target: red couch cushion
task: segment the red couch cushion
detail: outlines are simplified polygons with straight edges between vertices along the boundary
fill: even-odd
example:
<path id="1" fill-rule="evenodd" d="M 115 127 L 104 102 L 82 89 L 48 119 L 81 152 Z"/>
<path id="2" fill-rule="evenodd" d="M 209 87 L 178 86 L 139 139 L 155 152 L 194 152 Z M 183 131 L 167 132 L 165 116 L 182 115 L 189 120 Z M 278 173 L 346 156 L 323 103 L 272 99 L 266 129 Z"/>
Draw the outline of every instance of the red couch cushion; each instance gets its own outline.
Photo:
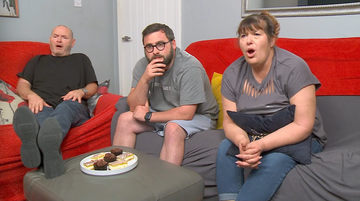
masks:
<path id="1" fill-rule="evenodd" d="M 44 54 L 51 54 L 50 48 L 48 43 L 35 42 L 25 41 L 27 42 L 21 41 L 11 41 L 7 42 L 0 42 L 0 69 L 1 67 L 0 79 L 13 86 L 16 87 L 18 80 L 17 73 L 21 72 L 27 63 L 30 59 L 37 55 Z"/>
<path id="2" fill-rule="evenodd" d="M 276 45 L 285 49 L 299 56 L 305 60 L 314 74 L 322 83 L 322 87 L 317 91 L 317 95 L 360 95 L 360 37 L 352 38 L 317 39 L 299 39 L 279 38 Z M 186 51 L 198 58 L 205 68 L 210 79 L 214 72 L 223 73 L 226 67 L 242 55 L 236 38 L 229 38 L 227 39 L 220 39 L 201 41 L 190 44 Z"/>

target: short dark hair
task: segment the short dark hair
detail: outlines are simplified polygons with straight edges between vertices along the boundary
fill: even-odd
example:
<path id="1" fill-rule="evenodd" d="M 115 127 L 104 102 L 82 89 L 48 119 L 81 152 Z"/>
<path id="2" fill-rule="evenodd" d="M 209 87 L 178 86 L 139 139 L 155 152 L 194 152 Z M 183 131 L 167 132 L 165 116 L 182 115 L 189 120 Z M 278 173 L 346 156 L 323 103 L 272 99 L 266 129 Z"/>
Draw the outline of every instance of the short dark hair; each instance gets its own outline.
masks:
<path id="1" fill-rule="evenodd" d="M 238 36 L 249 31 L 255 31 L 255 29 L 259 29 L 263 30 L 266 34 L 270 42 L 271 38 L 275 38 L 275 40 L 277 40 L 279 33 L 280 29 L 280 25 L 274 16 L 273 16 L 266 11 L 264 11 L 259 14 L 253 14 L 249 16 L 248 16 L 242 20 L 237 31 Z"/>
<path id="2" fill-rule="evenodd" d="M 144 37 L 152 33 L 160 31 L 164 32 L 169 41 L 173 41 L 175 38 L 173 31 L 171 28 L 164 24 L 158 23 L 154 23 L 149 25 L 143 30 L 142 35 L 142 41 L 144 45 Z"/>

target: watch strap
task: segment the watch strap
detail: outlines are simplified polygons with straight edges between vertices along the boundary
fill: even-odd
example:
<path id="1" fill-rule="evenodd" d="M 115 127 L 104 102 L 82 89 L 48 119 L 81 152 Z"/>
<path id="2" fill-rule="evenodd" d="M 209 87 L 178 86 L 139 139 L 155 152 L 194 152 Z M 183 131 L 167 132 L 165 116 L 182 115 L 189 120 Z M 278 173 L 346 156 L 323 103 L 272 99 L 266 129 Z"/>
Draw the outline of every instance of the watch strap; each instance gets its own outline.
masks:
<path id="1" fill-rule="evenodd" d="M 88 92 L 87 89 L 83 88 L 80 89 L 85 93 L 86 96 Z"/>

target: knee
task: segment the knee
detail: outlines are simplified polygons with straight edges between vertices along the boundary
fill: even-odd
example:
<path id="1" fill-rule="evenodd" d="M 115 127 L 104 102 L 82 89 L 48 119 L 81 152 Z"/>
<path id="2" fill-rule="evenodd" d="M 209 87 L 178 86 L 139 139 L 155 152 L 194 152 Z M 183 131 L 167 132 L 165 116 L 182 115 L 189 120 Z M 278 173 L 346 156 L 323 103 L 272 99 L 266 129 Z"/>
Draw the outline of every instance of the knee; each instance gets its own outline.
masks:
<path id="1" fill-rule="evenodd" d="M 125 112 L 121 114 L 120 115 L 117 121 L 117 124 L 120 125 L 124 125 L 129 124 L 130 121 L 133 121 L 133 113 L 129 111 L 130 112 Z"/>
<path id="2" fill-rule="evenodd" d="M 129 111 L 129 112 L 122 113 L 118 118 L 117 123 L 116 130 L 115 128 L 115 133 L 118 133 L 119 130 L 124 131 L 131 131 L 133 130 L 135 125 L 135 121 L 133 117 L 133 113 Z"/>
<path id="3" fill-rule="evenodd" d="M 267 154 L 263 157 L 265 161 L 272 161 L 279 164 L 284 163 L 286 163 L 288 161 L 292 161 L 292 158 L 289 156 L 285 154 L 276 152 L 272 152 Z"/>
<path id="4" fill-rule="evenodd" d="M 274 153 L 269 153 L 263 156 L 263 157 L 261 160 L 262 163 L 259 165 L 262 166 L 263 168 L 270 167 L 268 168 L 276 167 L 280 172 L 280 169 L 283 169 L 287 171 L 291 170 L 296 164 L 296 162 L 289 156 L 285 154 L 281 153 L 273 152 Z M 282 164 L 280 167 L 279 164 Z"/>
<path id="5" fill-rule="evenodd" d="M 176 139 L 180 139 L 185 140 L 185 139 L 187 135 L 186 131 L 180 126 L 177 124 L 172 122 L 168 122 L 170 123 L 167 123 L 164 129 L 165 131 L 165 140 Z"/>

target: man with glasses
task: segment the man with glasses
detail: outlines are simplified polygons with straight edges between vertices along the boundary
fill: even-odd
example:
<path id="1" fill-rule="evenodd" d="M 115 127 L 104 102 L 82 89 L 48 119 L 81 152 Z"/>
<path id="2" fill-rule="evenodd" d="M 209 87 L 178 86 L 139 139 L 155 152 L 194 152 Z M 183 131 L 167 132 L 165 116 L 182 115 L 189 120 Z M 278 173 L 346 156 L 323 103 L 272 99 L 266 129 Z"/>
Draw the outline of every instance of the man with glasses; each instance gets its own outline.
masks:
<path id="1" fill-rule="evenodd" d="M 120 114 L 117 122 L 116 129 L 113 141 L 113 145 L 125 146 L 135 148 L 136 134 L 148 131 L 154 131 L 165 138 L 160 154 L 160 159 L 170 162 L 177 165 L 181 165 L 183 160 L 185 139 L 200 131 L 214 129 L 216 125 L 216 121 L 218 117 L 218 106 L 215 98 L 212 92 L 210 82 L 204 68 L 196 58 L 181 50 L 177 47 L 173 31 L 165 24 L 154 23 L 146 27 L 142 32 L 145 57 L 139 60 L 135 66 L 133 72 L 132 90 L 126 99 L 131 111 Z"/>

